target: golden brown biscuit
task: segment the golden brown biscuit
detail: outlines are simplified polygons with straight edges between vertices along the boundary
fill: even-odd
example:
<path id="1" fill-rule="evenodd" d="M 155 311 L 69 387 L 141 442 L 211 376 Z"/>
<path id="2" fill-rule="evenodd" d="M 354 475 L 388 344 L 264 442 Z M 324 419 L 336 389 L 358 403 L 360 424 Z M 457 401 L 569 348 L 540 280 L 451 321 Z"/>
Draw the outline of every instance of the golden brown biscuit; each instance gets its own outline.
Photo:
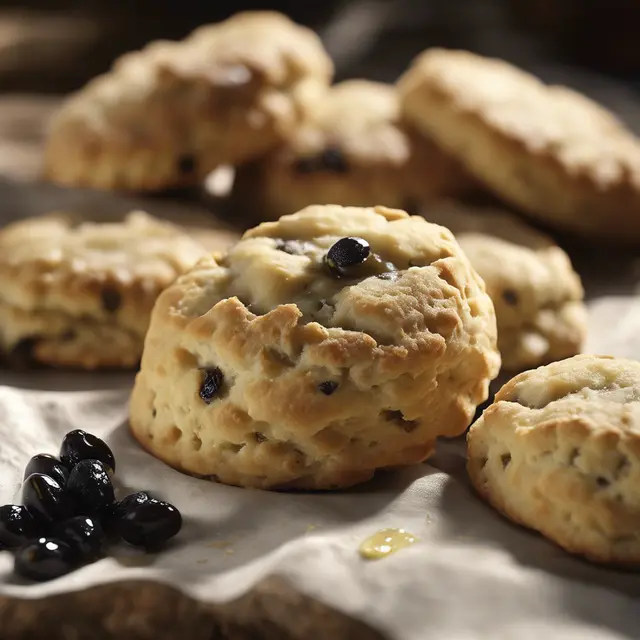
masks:
<path id="1" fill-rule="evenodd" d="M 414 209 L 420 204 L 436 198 L 464 193 L 472 189 L 473 183 L 458 163 L 448 157 L 428 139 L 408 124 L 401 122 L 398 96 L 394 86 L 362 80 L 350 80 L 338 84 L 329 89 L 308 94 L 301 123 L 289 133 L 285 142 L 265 157 L 240 169 L 234 191 L 242 198 L 254 202 L 257 209 L 270 218 L 293 213 L 313 203 L 368 206 L 380 205 Z"/>
<path id="2" fill-rule="evenodd" d="M 494 402 L 471 428 L 468 435 L 468 472 L 477 491 L 498 510 L 520 524 L 536 529 L 571 553 L 581 554 L 596 562 L 640 563 L 640 362 L 602 356 L 580 355 L 517 375 L 499 391 Z"/>
<path id="3" fill-rule="evenodd" d="M 108 189 L 155 190 L 196 184 L 219 164 L 244 162 L 269 150 L 298 119 L 298 101 L 308 83 L 329 83 L 334 67 L 314 32 L 275 12 L 247 12 L 238 14 L 221 23 L 200 27 L 181 42 L 158 41 L 118 59 L 109 73 L 95 79 L 67 101 L 53 121 L 46 149 L 46 175 L 53 181 L 64 184 Z"/>
<path id="4" fill-rule="evenodd" d="M 0 231 L 0 349 L 8 356 L 53 366 L 86 368 L 115 367 L 131 367 L 139 362 L 152 308 L 159 293 L 208 252 L 205 248 L 173 225 L 155 219 L 142 212 L 132 212 L 120 223 L 76 223 L 72 216 L 54 215 L 32 218 L 12 224 Z"/>
<path id="5" fill-rule="evenodd" d="M 451 230 L 473 266 L 484 281 L 495 307 L 498 330 L 498 341 L 504 370 L 514 373 L 536 366 L 578 354 L 586 337 L 587 320 L 583 289 L 579 275 L 574 270 L 568 255 L 549 238 L 505 211 L 483 208 L 466 208 L 450 202 L 424 208 L 423 214 L 427 220 L 447 227 Z"/>
<path id="6" fill-rule="evenodd" d="M 448 230 L 397 210 L 315 206 L 252 229 L 226 255 L 206 258 L 161 295 L 154 311 L 130 405 L 130 424 L 134 435 L 146 449 L 167 463 L 186 472 L 230 484 L 263 488 L 329 489 L 349 486 L 369 479 L 377 469 L 412 464 L 423 460 L 431 453 L 437 436 L 456 436 L 466 429 L 478 404 L 487 398 L 488 383 L 499 371 L 494 310 L 484 286 Z"/>
<path id="7" fill-rule="evenodd" d="M 497 194 L 537 219 L 559 228 L 590 236 L 628 241 L 640 241 L 640 143 L 613 115 L 584 96 L 565 87 L 545 85 L 533 76 L 502 61 L 483 57 L 462 51 L 431 49 L 420 55 L 399 82 L 403 111 L 406 118 L 465 166 L 469 172 Z"/>

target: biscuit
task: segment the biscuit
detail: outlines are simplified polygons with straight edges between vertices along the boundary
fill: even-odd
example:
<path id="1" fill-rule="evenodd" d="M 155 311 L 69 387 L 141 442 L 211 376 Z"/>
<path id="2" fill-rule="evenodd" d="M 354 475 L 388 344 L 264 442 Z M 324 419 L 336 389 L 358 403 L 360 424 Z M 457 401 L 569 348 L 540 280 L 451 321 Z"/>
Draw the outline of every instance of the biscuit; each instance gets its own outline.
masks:
<path id="1" fill-rule="evenodd" d="M 408 124 L 401 122 L 398 96 L 394 86 L 362 80 L 349 80 L 314 94 L 309 93 L 301 123 L 291 131 L 285 142 L 265 157 L 240 169 L 237 177 L 236 194 L 249 196 L 260 213 L 270 218 L 293 213 L 311 204 L 332 204 L 366 206 L 381 205 L 411 209 L 434 198 L 461 194 L 472 189 L 472 182 L 458 162 L 449 158 L 428 139 Z"/>
<path id="2" fill-rule="evenodd" d="M 498 329 L 498 342 L 501 354 L 503 370 L 515 372 L 578 354 L 586 338 L 587 314 L 583 299 L 584 293 L 580 277 L 574 270 L 567 254 L 548 237 L 507 212 L 489 208 L 467 208 L 447 203 L 426 208 L 424 214 L 428 221 L 448 227 L 453 233 L 474 268 L 484 280 L 488 292 L 494 303 Z"/>
<path id="3" fill-rule="evenodd" d="M 640 362 L 604 356 L 579 355 L 516 376 L 499 391 L 494 402 L 471 428 L 468 435 L 468 472 L 475 487 L 483 498 L 515 522 L 537 530 L 571 553 L 580 554 L 599 562 L 627 564 L 640 562 Z"/>
<path id="4" fill-rule="evenodd" d="M 329 83 L 334 67 L 316 34 L 275 12 L 243 12 L 220 23 L 200 27 L 181 42 L 159 41 L 119 58 L 109 72 L 93 80 L 67 101 L 52 122 L 45 153 L 45 175 L 60 184 L 97 188 L 149 191 L 196 185 L 219 164 L 244 162 L 269 150 L 298 119 L 298 98 L 303 95 L 308 84 Z"/>
<path id="5" fill-rule="evenodd" d="M 502 61 L 486 58 L 463 51 L 431 49 L 420 55 L 398 83 L 404 116 L 465 166 L 470 173 L 504 200 L 516 206 L 533 218 L 555 227 L 587 236 L 632 241 L 640 240 L 640 143 L 615 116 L 586 97 L 565 87 L 546 85 L 533 76 Z"/>
<path id="6" fill-rule="evenodd" d="M 432 452 L 437 436 L 454 436 L 466 430 L 477 406 L 487 397 L 488 383 L 499 371 L 494 310 L 483 284 L 449 231 L 401 211 L 384 208 L 346 208 L 335 206 L 313 206 L 252 229 L 225 255 L 205 258 L 159 297 L 152 318 L 130 404 L 130 426 L 135 437 L 151 453 L 181 471 L 229 484 L 267 489 L 333 489 L 367 481 L 376 470 L 421 462 Z"/>
<path id="7" fill-rule="evenodd" d="M 49 366 L 83 368 L 132 367 L 139 362 L 152 308 L 159 293 L 207 253 L 205 248 L 173 225 L 155 219 L 142 212 L 132 212 L 120 223 L 76 223 L 72 216 L 54 215 L 33 218 L 11 224 L 0 232 L 0 348 L 10 362 L 16 364 L 38 363 Z"/>

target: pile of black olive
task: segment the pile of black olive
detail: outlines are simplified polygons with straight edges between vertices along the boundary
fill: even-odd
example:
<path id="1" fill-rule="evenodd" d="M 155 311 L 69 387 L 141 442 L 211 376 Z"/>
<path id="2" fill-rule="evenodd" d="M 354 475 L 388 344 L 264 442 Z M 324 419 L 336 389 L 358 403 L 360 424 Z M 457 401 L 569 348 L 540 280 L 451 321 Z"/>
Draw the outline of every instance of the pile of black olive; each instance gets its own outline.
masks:
<path id="1" fill-rule="evenodd" d="M 108 544 L 120 540 L 148 551 L 155 550 L 178 533 L 182 525 L 182 515 L 173 505 L 153 498 L 146 492 L 133 493 L 116 502 L 112 478 L 115 472 L 115 458 L 109 446 L 99 438 L 82 430 L 73 430 L 64 437 L 58 458 L 42 453 L 31 458 L 25 469 L 24 480 L 15 503 L 0 507 L 0 550 L 7 549 L 15 552 L 14 570 L 17 575 L 31 580 L 42 581 L 58 577 L 104 556 Z"/>

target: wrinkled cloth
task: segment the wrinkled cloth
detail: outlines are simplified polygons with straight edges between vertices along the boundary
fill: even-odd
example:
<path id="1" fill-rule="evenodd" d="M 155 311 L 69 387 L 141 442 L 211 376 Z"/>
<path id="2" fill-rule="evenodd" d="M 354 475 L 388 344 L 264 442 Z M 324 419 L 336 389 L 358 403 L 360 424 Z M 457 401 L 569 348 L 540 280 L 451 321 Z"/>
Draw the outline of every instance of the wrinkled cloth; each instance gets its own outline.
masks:
<path id="1" fill-rule="evenodd" d="M 0 501 L 11 502 L 30 456 L 39 452 L 57 453 L 63 434 L 78 427 L 105 438 L 116 454 L 118 495 L 146 488 L 179 507 L 186 522 L 181 533 L 164 553 L 148 556 L 126 547 L 113 549 L 111 556 L 50 583 L 27 585 L 12 575 L 12 556 L 7 552 L 0 553 L 0 594 L 31 598 L 123 579 L 149 578 L 173 584 L 203 600 L 223 601 L 237 597 L 270 573 L 288 576 L 301 590 L 369 623 L 397 640 L 501 638 L 534 639 L 593 639 L 638 638 L 640 626 L 640 573 L 598 567 L 570 556 L 535 533 L 511 524 L 474 495 L 464 470 L 464 438 L 439 443 L 437 455 L 426 464 L 382 475 L 354 490 L 333 493 L 299 494 L 269 493 L 214 484 L 180 474 L 143 452 L 127 431 L 127 405 L 131 375 L 54 373 L 12 375 L 4 372 L 0 382 Z M 584 350 L 640 359 L 640 298 L 631 295 L 594 298 L 590 303 L 590 339 Z M 381 560 L 363 560 L 357 551 L 361 541 L 382 528 L 404 528 L 419 539 L 413 546 Z"/>

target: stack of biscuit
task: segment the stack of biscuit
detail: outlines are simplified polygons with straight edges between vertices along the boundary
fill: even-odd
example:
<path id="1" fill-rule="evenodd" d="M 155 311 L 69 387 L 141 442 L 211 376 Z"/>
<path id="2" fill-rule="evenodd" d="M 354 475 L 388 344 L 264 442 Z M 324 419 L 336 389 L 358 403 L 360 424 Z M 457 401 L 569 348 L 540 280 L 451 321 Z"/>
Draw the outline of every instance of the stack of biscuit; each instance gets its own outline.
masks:
<path id="1" fill-rule="evenodd" d="M 156 222 L 135 218 L 110 231 L 49 220 L 21 223 L 0 235 L 7 288 L 0 298 L 2 347 L 9 350 L 38 334 L 32 349 L 41 363 L 93 367 L 141 362 L 131 402 L 131 429 L 141 444 L 156 456 L 187 473 L 231 484 L 269 489 L 335 489 L 365 481 L 377 471 L 420 462 L 432 452 L 437 437 L 464 434 L 498 373 L 514 375 L 469 431 L 469 475 L 481 495 L 512 519 L 543 532 L 567 549 L 600 561 L 639 562 L 640 500 L 635 474 L 640 465 L 640 364 L 579 354 L 587 332 L 583 285 L 568 256 L 550 237 L 553 232 L 628 243 L 640 242 L 640 142 L 611 112 L 566 87 L 550 86 L 508 63 L 461 51 L 430 49 L 418 56 L 394 86 L 358 79 L 332 85 L 333 65 L 316 34 L 273 12 L 254 12 L 198 29 L 182 42 L 158 42 L 125 56 L 66 102 L 52 123 L 45 154 L 45 176 L 63 185 L 148 192 L 201 184 L 219 167 L 233 167 L 235 178 L 229 198 L 238 213 L 249 210 L 262 221 L 225 252 L 210 253 L 192 239 L 177 239 L 169 249 Z M 469 204 L 484 200 L 502 203 L 498 209 Z"/>

